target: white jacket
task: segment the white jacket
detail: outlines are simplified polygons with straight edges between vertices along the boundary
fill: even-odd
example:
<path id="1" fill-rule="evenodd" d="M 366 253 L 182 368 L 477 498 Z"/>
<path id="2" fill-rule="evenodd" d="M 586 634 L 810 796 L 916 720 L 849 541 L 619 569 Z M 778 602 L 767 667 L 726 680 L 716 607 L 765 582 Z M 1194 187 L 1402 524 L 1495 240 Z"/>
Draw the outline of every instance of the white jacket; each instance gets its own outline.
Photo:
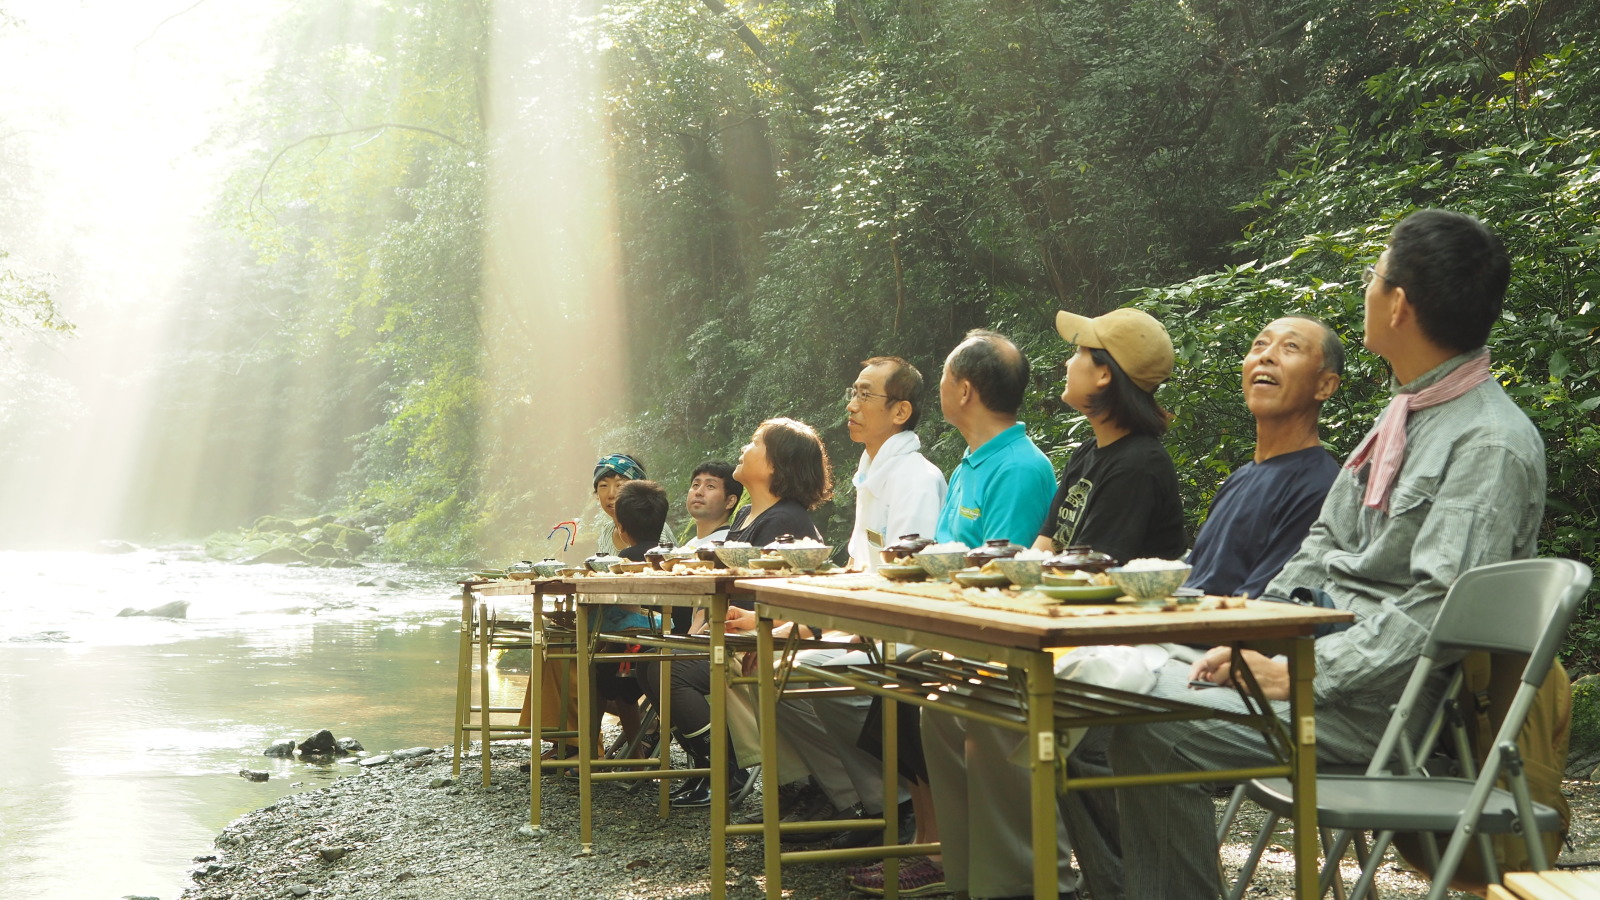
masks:
<path id="1" fill-rule="evenodd" d="M 867 531 L 875 532 L 885 543 L 892 543 L 901 536 L 913 533 L 932 538 L 946 491 L 946 481 L 940 470 L 920 453 L 920 440 L 913 431 L 902 431 L 888 438 L 874 457 L 863 452 L 858 470 L 853 479 L 856 496 L 855 522 L 848 546 L 850 558 L 874 571 L 881 562 L 881 544 L 870 542 Z"/>

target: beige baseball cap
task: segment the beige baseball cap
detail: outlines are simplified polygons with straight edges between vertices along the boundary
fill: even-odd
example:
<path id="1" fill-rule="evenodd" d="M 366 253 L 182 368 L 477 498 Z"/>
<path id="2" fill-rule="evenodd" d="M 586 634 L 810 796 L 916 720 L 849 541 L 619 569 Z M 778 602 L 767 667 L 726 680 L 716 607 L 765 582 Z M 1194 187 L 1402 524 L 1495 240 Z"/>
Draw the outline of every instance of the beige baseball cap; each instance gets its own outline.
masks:
<path id="1" fill-rule="evenodd" d="M 1107 351 L 1131 380 L 1143 390 L 1153 393 L 1156 388 L 1170 377 L 1174 363 L 1174 351 L 1170 337 L 1161 323 L 1147 313 L 1129 308 L 1120 308 L 1094 318 L 1058 310 L 1055 322 L 1057 331 L 1064 340 L 1078 345 Z"/>

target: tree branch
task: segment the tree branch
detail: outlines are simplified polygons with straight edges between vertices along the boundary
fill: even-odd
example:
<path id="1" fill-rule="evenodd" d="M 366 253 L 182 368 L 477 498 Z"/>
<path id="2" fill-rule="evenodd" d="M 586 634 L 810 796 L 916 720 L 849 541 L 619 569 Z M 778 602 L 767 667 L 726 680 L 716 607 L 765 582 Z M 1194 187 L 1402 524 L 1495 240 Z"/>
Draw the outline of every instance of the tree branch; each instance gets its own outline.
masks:
<path id="1" fill-rule="evenodd" d="M 379 123 L 338 131 L 309 135 L 284 146 L 276 153 L 263 172 L 253 195 L 251 205 L 252 209 L 255 200 L 262 198 L 266 182 L 277 163 L 291 150 L 303 144 L 317 140 L 329 141 L 336 137 L 354 134 L 395 129 L 414 131 L 432 135 L 464 149 L 466 145 L 451 136 L 427 127 L 395 123 Z"/>

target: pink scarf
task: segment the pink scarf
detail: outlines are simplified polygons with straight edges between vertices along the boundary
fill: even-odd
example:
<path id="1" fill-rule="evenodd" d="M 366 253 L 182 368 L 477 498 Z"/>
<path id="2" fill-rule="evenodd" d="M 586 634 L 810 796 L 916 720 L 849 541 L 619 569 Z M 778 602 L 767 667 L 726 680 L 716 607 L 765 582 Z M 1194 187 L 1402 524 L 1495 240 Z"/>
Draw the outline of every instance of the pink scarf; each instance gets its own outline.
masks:
<path id="1" fill-rule="evenodd" d="M 1406 445 L 1406 424 L 1410 412 L 1435 406 L 1454 400 L 1490 378 L 1490 354 L 1485 348 L 1434 384 L 1420 391 L 1395 394 L 1376 425 L 1361 442 L 1344 466 L 1353 471 L 1371 459 L 1372 465 L 1363 500 L 1365 506 L 1387 512 L 1390 492 L 1404 458 Z"/>

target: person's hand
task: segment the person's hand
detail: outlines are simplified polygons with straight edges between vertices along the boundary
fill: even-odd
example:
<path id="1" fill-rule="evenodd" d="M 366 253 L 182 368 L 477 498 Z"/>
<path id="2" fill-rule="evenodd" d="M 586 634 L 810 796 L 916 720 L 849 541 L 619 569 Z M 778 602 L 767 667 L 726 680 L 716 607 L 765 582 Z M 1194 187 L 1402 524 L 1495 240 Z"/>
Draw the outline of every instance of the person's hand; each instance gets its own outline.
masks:
<path id="1" fill-rule="evenodd" d="M 754 612 L 737 607 L 729 607 L 725 619 L 725 632 L 734 634 L 754 631 L 757 626 L 757 618 Z"/>
<path id="2" fill-rule="evenodd" d="M 1260 687 L 1264 696 L 1270 700 L 1288 700 L 1290 680 L 1287 663 L 1271 659 L 1256 651 L 1242 650 L 1241 657 Z M 1190 679 L 1194 681 L 1205 681 L 1220 685 L 1234 685 L 1232 665 L 1233 652 L 1231 647 L 1219 646 L 1211 649 L 1192 665 Z"/>

